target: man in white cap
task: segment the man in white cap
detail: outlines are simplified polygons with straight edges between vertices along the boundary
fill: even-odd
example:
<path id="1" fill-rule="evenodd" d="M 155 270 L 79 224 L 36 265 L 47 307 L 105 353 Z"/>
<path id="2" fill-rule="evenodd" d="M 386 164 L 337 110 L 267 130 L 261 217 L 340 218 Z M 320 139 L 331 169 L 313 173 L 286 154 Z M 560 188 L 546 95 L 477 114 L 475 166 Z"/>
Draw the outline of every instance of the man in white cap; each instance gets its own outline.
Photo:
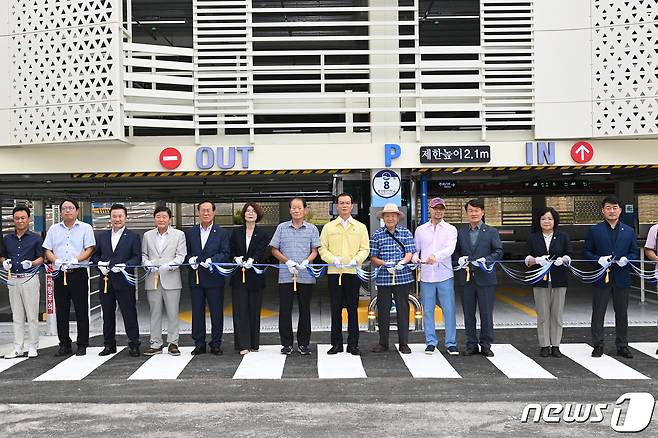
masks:
<path id="1" fill-rule="evenodd" d="M 435 308 L 438 300 L 442 310 L 445 323 L 445 339 L 444 343 L 447 351 L 450 355 L 459 355 L 456 344 L 456 324 L 454 278 L 451 257 L 455 250 L 457 239 L 457 229 L 442 219 L 446 208 L 445 201 L 441 198 L 437 197 L 430 200 L 430 221 L 419 226 L 415 231 L 415 240 L 416 250 L 411 261 L 416 264 L 422 263 L 420 289 L 422 297 L 424 330 L 426 342 L 426 354 L 432 354 L 437 347 L 438 341 L 435 331 Z"/>
<path id="2" fill-rule="evenodd" d="M 389 331 L 391 300 L 394 294 L 397 312 L 397 323 L 400 353 L 407 354 L 411 353 L 408 343 L 409 317 L 408 295 L 412 289 L 414 278 L 411 271 L 407 265 L 410 261 L 415 250 L 415 246 L 412 234 L 408 229 L 397 224 L 404 216 L 395 203 L 389 203 L 376 215 L 379 219 L 383 218 L 384 226 L 377 230 L 372 237 L 370 245 L 371 264 L 380 268 L 376 278 L 379 337 L 379 343 L 371 349 L 376 353 L 388 351 Z"/>

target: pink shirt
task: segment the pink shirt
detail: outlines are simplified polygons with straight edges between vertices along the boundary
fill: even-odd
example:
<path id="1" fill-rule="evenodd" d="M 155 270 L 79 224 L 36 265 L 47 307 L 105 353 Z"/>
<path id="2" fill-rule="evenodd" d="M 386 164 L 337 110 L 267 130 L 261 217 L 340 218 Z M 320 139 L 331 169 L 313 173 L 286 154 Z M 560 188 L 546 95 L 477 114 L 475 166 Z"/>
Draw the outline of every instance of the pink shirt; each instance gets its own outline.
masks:
<path id="1" fill-rule="evenodd" d="M 443 220 L 435 226 L 430 221 L 421 225 L 415 230 L 415 241 L 417 252 L 415 253 L 422 261 L 426 261 L 430 255 L 434 255 L 437 260 L 436 264 L 432 265 L 422 264 L 421 281 L 428 282 L 439 282 L 453 277 L 453 273 L 451 257 L 455 250 L 457 239 L 457 228 Z"/>

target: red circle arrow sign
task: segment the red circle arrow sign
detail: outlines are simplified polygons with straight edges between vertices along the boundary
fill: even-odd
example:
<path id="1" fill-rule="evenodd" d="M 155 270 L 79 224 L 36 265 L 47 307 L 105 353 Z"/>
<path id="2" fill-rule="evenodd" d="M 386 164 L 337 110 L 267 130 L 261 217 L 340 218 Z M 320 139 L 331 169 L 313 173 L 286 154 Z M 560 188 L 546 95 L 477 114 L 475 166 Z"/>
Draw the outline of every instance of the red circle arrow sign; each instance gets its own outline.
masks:
<path id="1" fill-rule="evenodd" d="M 571 158 L 576 162 L 581 164 L 589 162 L 593 158 L 594 152 L 592 145 L 587 142 L 582 141 L 574 144 L 571 148 Z"/>

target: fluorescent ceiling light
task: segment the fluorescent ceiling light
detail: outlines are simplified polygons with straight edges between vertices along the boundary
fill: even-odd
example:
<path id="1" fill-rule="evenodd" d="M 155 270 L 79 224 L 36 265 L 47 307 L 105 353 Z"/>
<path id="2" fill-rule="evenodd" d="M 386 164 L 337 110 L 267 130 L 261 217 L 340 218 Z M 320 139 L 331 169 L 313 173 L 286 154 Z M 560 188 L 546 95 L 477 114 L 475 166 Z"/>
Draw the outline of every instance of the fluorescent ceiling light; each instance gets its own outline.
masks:
<path id="1" fill-rule="evenodd" d="M 132 22 L 132 24 L 144 25 L 153 24 L 185 24 L 187 20 L 160 20 L 162 21 L 154 20 L 137 20 Z"/>
<path id="2" fill-rule="evenodd" d="M 454 19 L 478 19 L 481 17 L 477 16 L 425 16 L 427 17 L 422 17 L 422 19 L 429 20 L 435 20 Z"/>
<path id="3" fill-rule="evenodd" d="M 611 175 L 611 172 L 583 172 L 585 173 L 581 173 L 581 175 Z"/>

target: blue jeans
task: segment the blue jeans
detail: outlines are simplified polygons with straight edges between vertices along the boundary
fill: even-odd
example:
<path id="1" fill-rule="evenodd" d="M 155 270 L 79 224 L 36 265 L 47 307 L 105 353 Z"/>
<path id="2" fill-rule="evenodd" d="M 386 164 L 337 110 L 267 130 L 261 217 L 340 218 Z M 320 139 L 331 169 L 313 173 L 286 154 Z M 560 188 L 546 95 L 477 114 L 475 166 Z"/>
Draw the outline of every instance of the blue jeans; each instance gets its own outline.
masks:
<path id="1" fill-rule="evenodd" d="M 437 346 L 438 342 L 435 330 L 435 307 L 438 301 L 443 313 L 445 324 L 445 347 L 456 346 L 456 325 L 455 302 L 454 279 L 450 278 L 443 281 L 437 282 L 420 282 L 420 289 L 422 297 L 423 313 L 423 321 L 426 344 Z"/>

